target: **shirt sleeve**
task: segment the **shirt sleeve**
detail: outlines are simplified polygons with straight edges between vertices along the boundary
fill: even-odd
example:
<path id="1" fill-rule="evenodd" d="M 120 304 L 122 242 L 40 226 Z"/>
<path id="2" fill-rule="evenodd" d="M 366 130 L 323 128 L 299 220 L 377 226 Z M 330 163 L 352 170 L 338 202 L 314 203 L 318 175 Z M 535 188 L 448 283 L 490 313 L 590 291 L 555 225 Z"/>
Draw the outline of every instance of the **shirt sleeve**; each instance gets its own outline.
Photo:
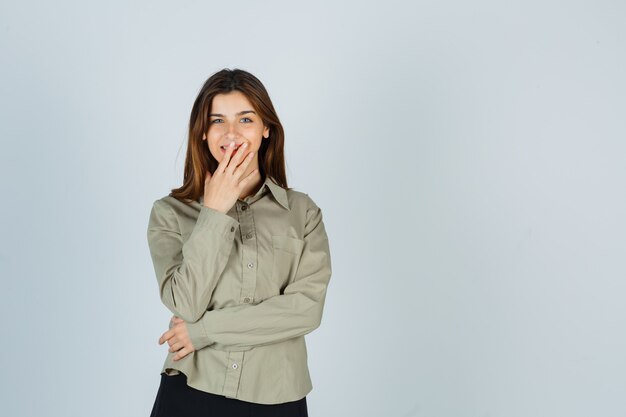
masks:
<path id="1" fill-rule="evenodd" d="M 186 321 L 194 322 L 200 319 L 207 308 L 219 278 L 226 266 L 234 243 L 235 231 L 239 224 L 237 220 L 215 209 L 203 206 L 190 236 L 184 243 L 181 234 L 177 218 L 172 208 L 165 202 L 158 200 L 152 205 L 147 232 L 148 243 L 159 288 L 161 300 L 172 313 Z"/>
<path id="2" fill-rule="evenodd" d="M 248 350 L 254 347 L 275 343 L 310 333 L 320 326 L 327 289 L 332 272 L 328 238 L 323 221 L 321 210 L 311 199 L 307 210 L 303 250 L 294 281 L 285 287 L 284 293 L 269 298 L 257 304 L 244 304 L 205 312 L 198 322 L 187 322 L 187 327 L 190 338 L 196 350 L 208 346 L 221 350 Z"/>

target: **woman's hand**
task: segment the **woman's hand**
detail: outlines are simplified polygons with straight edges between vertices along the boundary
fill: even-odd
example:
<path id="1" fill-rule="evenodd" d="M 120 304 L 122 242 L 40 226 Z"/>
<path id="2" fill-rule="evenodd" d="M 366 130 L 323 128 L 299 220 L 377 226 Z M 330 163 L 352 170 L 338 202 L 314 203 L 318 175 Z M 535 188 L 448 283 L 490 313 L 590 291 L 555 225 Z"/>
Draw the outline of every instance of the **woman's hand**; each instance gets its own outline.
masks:
<path id="1" fill-rule="evenodd" d="M 227 213 L 236 202 L 239 196 L 249 182 L 255 179 L 258 169 L 254 170 L 244 178 L 240 179 L 253 159 L 254 152 L 245 153 L 247 143 L 244 143 L 237 151 L 231 161 L 234 147 L 232 141 L 212 176 L 208 170 L 205 175 L 204 194 L 204 205 L 224 213 Z"/>
<path id="2" fill-rule="evenodd" d="M 196 349 L 191 342 L 185 321 L 175 316 L 173 316 L 170 322 L 170 330 L 166 331 L 159 339 L 159 344 L 161 345 L 167 341 L 170 347 L 167 351 L 171 352 L 178 352 L 173 358 L 174 361 L 181 359 Z"/>

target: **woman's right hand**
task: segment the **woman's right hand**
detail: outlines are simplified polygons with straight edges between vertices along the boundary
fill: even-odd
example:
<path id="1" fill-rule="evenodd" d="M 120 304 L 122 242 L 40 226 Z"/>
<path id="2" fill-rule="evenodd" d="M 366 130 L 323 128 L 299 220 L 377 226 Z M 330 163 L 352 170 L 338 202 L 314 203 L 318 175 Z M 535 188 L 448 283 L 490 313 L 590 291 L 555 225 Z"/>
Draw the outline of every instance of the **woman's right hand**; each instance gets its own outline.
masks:
<path id="1" fill-rule="evenodd" d="M 239 196 L 248 183 L 252 181 L 258 169 L 253 170 L 249 175 L 242 179 L 240 179 L 251 161 L 252 161 L 254 152 L 250 152 L 245 156 L 245 160 L 241 162 L 246 149 L 247 143 L 242 145 L 232 160 L 231 158 L 234 148 L 234 140 L 227 148 L 224 156 L 213 174 L 208 171 L 206 172 L 204 190 L 204 205 L 224 213 L 227 213 L 236 202 Z"/>

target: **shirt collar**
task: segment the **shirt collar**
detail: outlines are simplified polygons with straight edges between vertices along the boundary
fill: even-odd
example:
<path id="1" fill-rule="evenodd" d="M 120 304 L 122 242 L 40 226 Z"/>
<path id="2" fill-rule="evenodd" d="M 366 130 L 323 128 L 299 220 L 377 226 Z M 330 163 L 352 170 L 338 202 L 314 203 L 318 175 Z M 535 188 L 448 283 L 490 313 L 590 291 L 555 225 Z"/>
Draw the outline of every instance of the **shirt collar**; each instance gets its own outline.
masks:
<path id="1" fill-rule="evenodd" d="M 286 209 L 290 210 L 287 193 L 285 189 L 279 185 L 273 182 L 269 176 L 267 176 L 263 184 L 259 189 L 255 195 L 255 197 L 260 194 L 263 193 L 265 188 L 267 187 L 277 202 Z M 203 203 L 203 196 L 200 196 L 199 201 L 202 206 Z"/>
<path id="2" fill-rule="evenodd" d="M 271 178 L 267 176 L 264 182 L 264 186 L 267 186 L 274 197 L 278 203 L 282 205 L 285 209 L 290 210 L 287 193 L 285 189 L 279 185 L 273 182 Z"/>

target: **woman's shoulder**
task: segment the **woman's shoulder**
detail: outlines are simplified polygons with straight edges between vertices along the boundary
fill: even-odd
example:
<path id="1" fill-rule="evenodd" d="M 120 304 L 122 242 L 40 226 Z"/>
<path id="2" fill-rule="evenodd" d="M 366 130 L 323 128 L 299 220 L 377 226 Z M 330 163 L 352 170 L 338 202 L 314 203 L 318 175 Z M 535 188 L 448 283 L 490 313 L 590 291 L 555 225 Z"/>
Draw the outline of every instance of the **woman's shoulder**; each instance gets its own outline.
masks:
<path id="1" fill-rule="evenodd" d="M 307 236 L 313 230 L 317 229 L 323 221 L 323 215 L 322 210 L 310 193 L 299 190 L 288 190 L 290 208 L 293 219 L 302 227 L 301 236 Z"/>
<path id="2" fill-rule="evenodd" d="M 176 205 L 181 205 L 179 204 L 188 205 L 194 203 L 194 202 L 199 204 L 199 201 L 197 201 L 189 199 L 181 199 L 174 197 L 170 194 L 167 194 L 155 200 L 155 203 L 159 204 Z"/>
<path id="3" fill-rule="evenodd" d="M 200 202 L 192 200 L 182 200 L 174 197 L 170 194 L 158 198 L 153 201 L 153 210 L 168 213 L 175 216 L 196 211 L 200 208 Z"/>
<path id="4" fill-rule="evenodd" d="M 293 207 L 297 209 L 308 210 L 312 208 L 318 208 L 316 203 L 309 193 L 294 188 L 286 189 L 289 204 L 291 209 Z"/>

